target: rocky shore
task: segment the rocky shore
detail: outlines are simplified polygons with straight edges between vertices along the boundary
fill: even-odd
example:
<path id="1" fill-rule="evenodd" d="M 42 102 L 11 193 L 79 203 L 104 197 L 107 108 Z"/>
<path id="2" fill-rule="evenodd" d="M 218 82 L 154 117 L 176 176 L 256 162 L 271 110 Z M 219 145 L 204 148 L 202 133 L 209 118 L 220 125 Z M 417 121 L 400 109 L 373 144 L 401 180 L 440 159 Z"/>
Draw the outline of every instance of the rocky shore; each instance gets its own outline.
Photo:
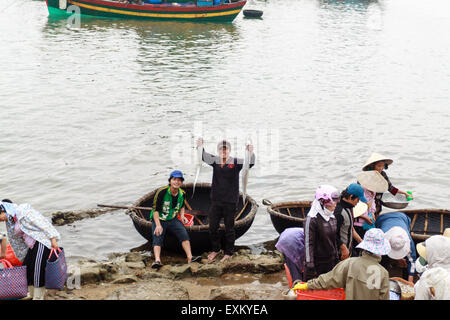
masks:
<path id="1" fill-rule="evenodd" d="M 94 218 L 107 213 L 118 210 L 118 209 L 101 208 L 103 209 L 76 210 L 74 211 L 58 211 L 53 213 L 51 218 L 53 226 L 61 226 L 74 223 L 74 222 L 89 218 Z"/>
<path id="2" fill-rule="evenodd" d="M 255 255 L 249 247 L 239 247 L 231 259 L 221 263 L 220 258 L 209 264 L 206 253 L 202 255 L 202 260 L 188 265 L 184 256 L 165 252 L 162 258 L 163 268 L 156 270 L 151 268 L 154 259 L 148 247 L 137 248 L 128 253 L 111 254 L 106 261 L 82 260 L 69 264 L 70 275 L 67 286 L 62 291 L 48 290 L 46 300 L 53 300 L 181 300 L 273 300 L 282 299 L 282 291 L 287 288 L 287 282 L 284 270 L 284 261 L 281 253 L 274 249 L 273 242 L 265 244 L 265 250 Z"/>

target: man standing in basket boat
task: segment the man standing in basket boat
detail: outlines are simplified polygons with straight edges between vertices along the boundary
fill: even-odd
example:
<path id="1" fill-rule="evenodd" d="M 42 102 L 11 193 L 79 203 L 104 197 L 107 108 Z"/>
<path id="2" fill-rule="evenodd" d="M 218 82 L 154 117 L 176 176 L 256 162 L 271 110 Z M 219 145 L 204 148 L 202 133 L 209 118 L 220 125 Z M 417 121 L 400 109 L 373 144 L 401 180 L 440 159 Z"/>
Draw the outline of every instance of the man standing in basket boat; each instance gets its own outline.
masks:
<path id="1" fill-rule="evenodd" d="M 211 192 L 211 206 L 209 212 L 209 229 L 212 247 L 212 251 L 208 256 L 208 261 L 213 261 L 219 253 L 221 248 L 221 241 L 219 233 L 220 219 L 223 218 L 225 227 L 225 242 L 224 255 L 221 262 L 229 258 L 233 255 L 235 238 L 235 229 L 234 231 L 235 216 L 239 199 L 239 173 L 243 167 L 243 160 L 230 157 L 231 146 L 228 141 L 222 140 L 217 146 L 218 157 L 208 153 L 203 149 L 202 160 L 209 165 L 213 167 L 213 172 Z M 250 168 L 254 167 L 255 159 L 255 155 L 253 152 L 253 146 L 249 144 L 245 147 L 251 152 Z M 199 138 L 196 145 L 203 148 L 203 139 Z"/>
<path id="2" fill-rule="evenodd" d="M 200 260 L 199 256 L 193 257 L 192 255 L 189 236 L 182 222 L 185 218 L 184 214 L 185 206 L 184 202 L 185 196 L 185 191 L 180 188 L 184 180 L 183 175 L 181 171 L 175 170 L 170 174 L 168 186 L 160 188 L 154 196 L 153 207 L 149 218 L 153 220 L 152 226 L 153 242 L 153 249 L 155 258 L 155 262 L 152 264 L 152 268 L 158 269 L 162 266 L 160 257 L 161 253 L 161 249 L 166 231 L 172 232 L 180 241 L 183 248 L 186 254 L 188 263 L 194 262 Z M 180 217 L 181 221 L 177 218 Z"/>

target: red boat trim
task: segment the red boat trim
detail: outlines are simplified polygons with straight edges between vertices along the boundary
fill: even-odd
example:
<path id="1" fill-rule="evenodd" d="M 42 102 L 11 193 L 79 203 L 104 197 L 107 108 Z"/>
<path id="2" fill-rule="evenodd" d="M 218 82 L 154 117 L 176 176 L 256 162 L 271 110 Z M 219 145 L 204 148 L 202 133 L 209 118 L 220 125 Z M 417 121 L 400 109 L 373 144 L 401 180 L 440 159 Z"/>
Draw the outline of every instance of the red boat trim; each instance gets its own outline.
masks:
<path id="1" fill-rule="evenodd" d="M 190 12 L 188 13 L 196 12 L 219 11 L 235 9 L 243 7 L 247 1 L 242 1 L 230 4 L 226 4 L 217 6 L 206 6 L 202 7 L 181 5 L 179 6 L 168 5 L 158 4 L 151 4 L 139 5 L 123 3 L 116 2 L 112 1 L 90 0 L 74 0 L 74 1 L 88 5 L 96 5 L 106 7 L 129 10 L 135 10 L 140 12 L 144 11 L 157 12 Z M 68 2 L 72 3 L 72 0 L 68 0 Z"/>

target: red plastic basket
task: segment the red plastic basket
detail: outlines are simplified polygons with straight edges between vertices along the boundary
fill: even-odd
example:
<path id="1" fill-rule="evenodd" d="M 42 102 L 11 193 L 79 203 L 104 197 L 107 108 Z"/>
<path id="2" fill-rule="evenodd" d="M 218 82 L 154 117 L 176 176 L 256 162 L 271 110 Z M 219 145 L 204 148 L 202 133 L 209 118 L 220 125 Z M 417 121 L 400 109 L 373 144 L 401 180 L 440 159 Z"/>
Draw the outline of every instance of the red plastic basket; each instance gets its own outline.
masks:
<path id="1" fill-rule="evenodd" d="M 190 214 L 185 213 L 184 215 L 185 217 L 188 221 L 187 223 L 182 222 L 185 226 L 192 226 L 194 223 L 194 216 Z M 181 217 L 181 216 L 179 215 L 178 217 L 181 222 Z"/>
<path id="2" fill-rule="evenodd" d="M 296 290 L 297 298 L 297 300 L 345 300 L 345 293 L 344 289 L 340 288 L 336 289 L 322 290 Z"/>

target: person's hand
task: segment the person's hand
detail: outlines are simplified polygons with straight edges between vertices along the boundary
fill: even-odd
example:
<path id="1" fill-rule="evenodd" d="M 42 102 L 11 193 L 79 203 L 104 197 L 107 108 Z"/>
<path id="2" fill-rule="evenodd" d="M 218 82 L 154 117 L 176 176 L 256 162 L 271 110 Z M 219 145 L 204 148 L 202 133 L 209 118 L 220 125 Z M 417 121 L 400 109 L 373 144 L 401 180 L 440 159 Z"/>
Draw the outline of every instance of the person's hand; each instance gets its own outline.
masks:
<path id="1" fill-rule="evenodd" d="M 406 198 L 411 197 L 413 200 L 414 198 L 412 194 L 410 194 L 406 193 L 408 192 L 400 191 L 399 189 L 398 193 L 400 193 L 404 195 L 405 195 Z"/>
<path id="2" fill-rule="evenodd" d="M 188 223 L 188 219 L 186 218 L 184 214 L 181 215 L 181 220 L 183 224 L 184 224 Z"/>
<path id="3" fill-rule="evenodd" d="M 6 254 L 2 253 L 0 253 L 0 260 L 5 259 L 6 259 Z"/>
<path id="4" fill-rule="evenodd" d="M 161 225 L 157 226 L 156 225 L 155 231 L 156 232 L 154 232 L 156 236 L 160 236 L 162 233 L 163 229 Z"/>
<path id="5" fill-rule="evenodd" d="M 51 247 L 54 249 L 58 249 L 58 247 L 59 249 L 58 244 L 55 238 L 52 238 L 51 241 Z"/>
<path id="6" fill-rule="evenodd" d="M 291 289 L 296 290 L 308 290 L 308 284 L 305 282 L 301 282 L 299 283 L 298 283 Z"/>
<path id="7" fill-rule="evenodd" d="M 341 245 L 340 250 L 341 248 L 341 260 L 345 260 L 345 259 L 349 258 L 350 254 L 350 253 L 348 249 L 345 245 Z"/>
<path id="8" fill-rule="evenodd" d="M 362 216 L 360 217 L 364 219 L 362 220 L 365 220 L 369 225 L 373 225 L 374 223 L 374 222 L 370 217 L 366 216 Z"/>
<path id="9" fill-rule="evenodd" d="M 196 143 L 198 147 L 202 146 L 204 142 L 203 138 L 198 138 L 196 142 Z"/>

